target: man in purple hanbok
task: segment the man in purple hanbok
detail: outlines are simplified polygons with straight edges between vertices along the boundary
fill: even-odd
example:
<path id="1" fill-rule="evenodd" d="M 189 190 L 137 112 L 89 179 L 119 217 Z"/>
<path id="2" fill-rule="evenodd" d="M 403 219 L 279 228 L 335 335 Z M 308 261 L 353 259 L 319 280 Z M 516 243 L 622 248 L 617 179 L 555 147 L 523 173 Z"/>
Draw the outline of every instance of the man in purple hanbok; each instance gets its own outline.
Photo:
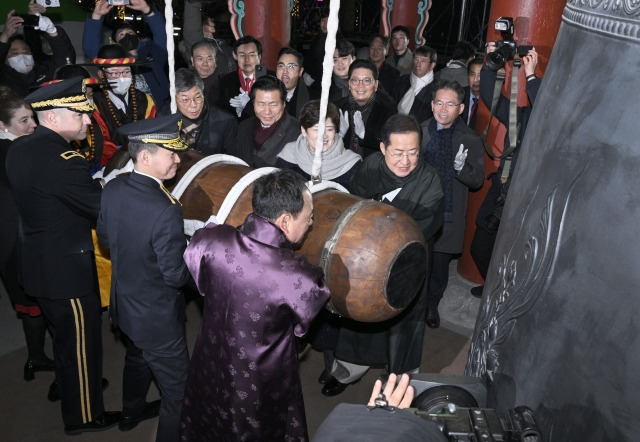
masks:
<path id="1" fill-rule="evenodd" d="M 184 255 L 188 267 L 205 301 L 202 323 L 192 356 L 181 419 L 181 441 L 308 441 L 303 400 L 298 369 L 296 338 L 305 335 L 313 319 L 329 298 L 322 271 L 292 250 L 292 244 L 301 242 L 313 220 L 312 196 L 300 175 L 290 170 L 282 170 L 263 176 L 254 183 L 253 211 L 239 228 L 211 224 L 195 233 Z"/>

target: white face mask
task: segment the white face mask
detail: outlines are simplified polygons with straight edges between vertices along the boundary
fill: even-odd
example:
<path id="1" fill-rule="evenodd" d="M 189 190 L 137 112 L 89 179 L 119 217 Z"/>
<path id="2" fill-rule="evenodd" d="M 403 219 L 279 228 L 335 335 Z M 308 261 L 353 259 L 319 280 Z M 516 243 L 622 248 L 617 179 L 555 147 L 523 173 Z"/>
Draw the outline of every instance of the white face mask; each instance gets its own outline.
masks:
<path id="1" fill-rule="evenodd" d="M 9 63 L 12 68 L 20 73 L 24 74 L 28 73 L 33 69 L 34 65 L 34 60 L 32 55 L 21 54 L 13 57 L 8 58 Z"/>
<path id="2" fill-rule="evenodd" d="M 113 93 L 120 95 L 124 95 L 129 89 L 132 83 L 132 78 L 125 78 L 121 77 L 113 80 L 109 80 L 108 82 Z"/>

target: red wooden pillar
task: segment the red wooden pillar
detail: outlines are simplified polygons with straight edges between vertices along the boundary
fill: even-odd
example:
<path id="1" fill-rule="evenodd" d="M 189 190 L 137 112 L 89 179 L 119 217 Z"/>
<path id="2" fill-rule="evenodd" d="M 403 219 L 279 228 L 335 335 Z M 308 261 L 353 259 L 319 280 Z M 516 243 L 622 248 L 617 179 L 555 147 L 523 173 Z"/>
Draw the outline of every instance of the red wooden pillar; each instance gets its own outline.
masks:
<path id="1" fill-rule="evenodd" d="M 231 25 L 234 36 L 238 38 L 247 35 L 251 35 L 260 41 L 263 46 L 263 51 L 261 63 L 274 71 L 277 60 L 277 54 L 281 48 L 289 45 L 291 21 L 290 14 L 290 0 L 253 0 L 249 2 L 239 2 L 232 0 L 228 0 L 228 8 L 231 14 Z"/>
<path id="2" fill-rule="evenodd" d="M 428 11 L 431 6 L 431 0 L 406 0 L 391 2 L 387 0 L 381 0 L 381 9 L 380 32 L 382 34 L 391 37 L 391 30 L 394 26 L 401 25 L 408 27 L 410 31 L 409 48 L 412 49 L 425 43 L 422 33 L 429 19 Z"/>
<path id="3" fill-rule="evenodd" d="M 567 0 L 523 0 L 515 2 L 511 0 L 492 0 L 491 5 L 487 41 L 500 40 L 501 36 L 499 31 L 494 30 L 494 25 L 497 18 L 505 16 L 513 18 L 515 39 L 518 44 L 534 46 L 539 55 L 539 60 L 536 71 L 539 76 L 543 76 L 560 26 L 562 12 Z M 483 281 L 469 252 L 476 226 L 475 224 L 477 213 L 490 186 L 488 180 L 480 191 L 470 193 L 467 210 L 466 221 L 465 237 L 462 255 L 458 263 L 458 271 L 461 276 L 470 281 L 481 284 Z M 490 131 L 487 137 L 487 143 L 494 153 L 502 152 L 504 140 L 504 127 L 502 130 Z M 481 102 L 478 112 L 476 128 L 479 133 L 483 131 L 488 121 L 491 111 Z M 490 158 L 485 152 L 485 176 L 497 170 L 500 162 Z M 520 69 L 518 80 L 519 87 L 518 96 L 526 96 L 525 86 L 524 69 Z M 510 81 L 505 81 L 502 92 L 506 97 L 510 96 Z M 507 79 L 511 77 L 511 63 L 506 63 Z"/>

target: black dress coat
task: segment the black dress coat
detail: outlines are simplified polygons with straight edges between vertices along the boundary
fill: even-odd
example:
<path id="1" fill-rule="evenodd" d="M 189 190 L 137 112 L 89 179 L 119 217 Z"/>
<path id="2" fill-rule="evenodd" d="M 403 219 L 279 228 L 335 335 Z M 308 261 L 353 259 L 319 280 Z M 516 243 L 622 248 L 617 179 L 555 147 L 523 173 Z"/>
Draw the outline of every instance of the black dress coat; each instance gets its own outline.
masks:
<path id="1" fill-rule="evenodd" d="M 90 177 L 88 161 L 82 155 L 72 150 L 69 144 L 58 134 L 43 126 L 38 126 L 33 134 L 16 139 L 11 145 L 6 161 L 7 174 L 19 211 L 22 224 L 22 265 L 25 291 L 31 296 L 52 299 L 65 299 L 78 298 L 97 293 L 97 280 L 93 255 L 94 248 L 91 233 L 91 222 L 97 219 L 100 208 L 101 185 Z"/>
<path id="2" fill-rule="evenodd" d="M 466 160 L 463 169 L 459 172 L 454 171 L 453 184 L 453 222 L 444 222 L 442 230 L 436 236 L 434 251 L 453 254 L 461 253 L 463 244 L 468 194 L 469 190 L 478 190 L 484 182 L 484 149 L 479 136 L 461 121 L 459 116 L 452 134 L 451 159 L 452 163 L 462 143 L 468 151 Z M 424 152 L 431 138 L 428 128 L 430 120 L 421 123 L 422 133 L 421 149 Z"/>
<path id="3" fill-rule="evenodd" d="M 254 137 L 259 120 L 254 116 L 240 123 L 238 130 L 238 134 L 237 143 L 234 150 L 229 150 L 228 153 L 245 161 L 251 167 L 257 168 L 261 167 L 274 166 L 277 160 L 277 156 L 287 143 L 296 141 L 301 133 L 300 122 L 291 116 L 285 111 L 283 116 L 284 120 L 276 132 L 267 140 L 263 144 L 258 151 L 255 147 Z"/>
<path id="4" fill-rule="evenodd" d="M 241 121 L 245 120 L 253 115 L 253 110 L 249 110 L 246 108 L 251 108 L 251 103 L 248 103 L 240 117 L 237 117 L 236 109 L 231 106 L 229 102 L 230 99 L 236 97 L 240 92 L 241 87 L 238 70 L 235 70 L 221 77 L 220 76 L 219 87 L 220 91 L 217 106 L 235 116 Z M 267 75 L 276 76 L 276 72 L 264 69 L 262 65 L 262 70 L 260 71 L 256 70 L 255 75 L 256 80 L 262 76 Z"/>
<path id="5" fill-rule="evenodd" d="M 111 290 L 110 314 L 112 322 L 134 341 L 171 340 L 184 336 L 185 300 L 180 290 L 189 280 L 189 273 L 182 256 L 187 244 L 183 232 L 183 218 L 181 205 L 151 177 L 133 172 L 116 177 L 105 186 L 102 197 L 102 208 L 97 225 L 98 238 L 102 246 L 109 248 L 113 267 Z"/>
<path id="6" fill-rule="evenodd" d="M 415 98 L 409 114 L 415 117 L 421 123 L 433 116 L 432 105 L 433 94 L 435 87 L 435 82 L 432 82 L 421 89 Z M 399 78 L 393 91 L 393 97 L 398 104 L 411 87 L 410 78 L 410 74 L 404 75 Z"/>
<path id="7" fill-rule="evenodd" d="M 375 94 L 375 101 L 369 117 L 365 123 L 365 137 L 358 140 L 358 144 L 362 148 L 362 152 L 355 152 L 361 154 L 365 158 L 372 153 L 380 151 L 381 134 L 381 130 L 387 119 L 397 113 L 397 107 L 391 98 L 384 92 L 380 91 Z M 351 149 L 350 142 L 353 130 L 353 111 L 350 104 L 349 96 L 341 99 L 335 103 L 341 111 L 348 111 L 349 115 L 349 128 L 343 138 L 345 148 Z"/>

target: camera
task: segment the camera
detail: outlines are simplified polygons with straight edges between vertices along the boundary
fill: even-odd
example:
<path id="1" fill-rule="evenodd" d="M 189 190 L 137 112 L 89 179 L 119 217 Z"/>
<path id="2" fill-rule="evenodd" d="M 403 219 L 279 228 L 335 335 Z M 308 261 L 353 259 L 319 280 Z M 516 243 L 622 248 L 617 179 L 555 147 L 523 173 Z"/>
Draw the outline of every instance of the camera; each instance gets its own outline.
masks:
<path id="1" fill-rule="evenodd" d="M 119 6 L 129 5 L 131 1 L 127 0 L 108 0 L 108 4 L 110 5 Z"/>
<path id="2" fill-rule="evenodd" d="M 496 46 L 496 50 L 488 54 L 485 66 L 490 70 L 495 72 L 502 68 L 507 60 L 513 60 L 516 55 L 525 56 L 534 46 L 517 45 L 514 39 L 514 31 L 513 18 L 509 17 L 501 17 L 496 20 L 494 29 L 501 32 L 503 40 L 498 40 L 494 42 Z"/>
<path id="3" fill-rule="evenodd" d="M 39 16 L 30 14 L 15 14 L 23 19 L 23 21 L 22 25 L 25 26 L 34 27 L 38 26 L 39 22 Z"/>
<path id="4" fill-rule="evenodd" d="M 458 407 L 451 402 L 436 413 L 430 413 L 416 409 L 415 414 L 421 418 L 435 423 L 447 438 L 452 442 L 493 441 L 516 442 L 520 441 L 535 442 L 542 441 L 541 433 L 534 419 L 532 410 L 525 406 L 520 406 L 509 410 L 506 416 L 503 420 L 494 409 L 482 408 L 470 408 Z"/>

